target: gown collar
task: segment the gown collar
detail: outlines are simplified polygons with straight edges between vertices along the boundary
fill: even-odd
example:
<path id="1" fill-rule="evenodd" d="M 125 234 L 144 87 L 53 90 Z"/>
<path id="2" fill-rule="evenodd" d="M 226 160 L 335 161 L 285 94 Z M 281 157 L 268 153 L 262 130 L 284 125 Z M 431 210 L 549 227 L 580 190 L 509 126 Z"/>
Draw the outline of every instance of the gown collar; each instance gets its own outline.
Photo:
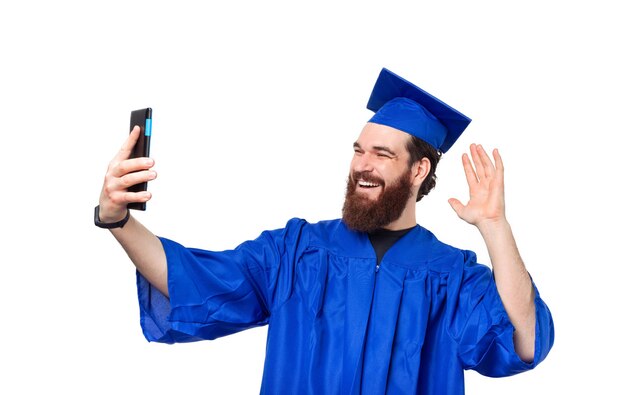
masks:
<path id="1" fill-rule="evenodd" d="M 389 249 L 382 259 L 381 264 L 388 262 L 411 269 L 421 269 L 427 264 L 439 261 L 442 257 L 448 257 L 458 251 L 452 247 L 440 242 L 431 232 L 418 224 L 392 246 Z M 343 221 L 339 220 L 335 235 L 331 236 L 332 243 L 335 251 L 344 256 L 376 260 L 376 255 L 367 233 L 354 231 L 348 228 Z"/>

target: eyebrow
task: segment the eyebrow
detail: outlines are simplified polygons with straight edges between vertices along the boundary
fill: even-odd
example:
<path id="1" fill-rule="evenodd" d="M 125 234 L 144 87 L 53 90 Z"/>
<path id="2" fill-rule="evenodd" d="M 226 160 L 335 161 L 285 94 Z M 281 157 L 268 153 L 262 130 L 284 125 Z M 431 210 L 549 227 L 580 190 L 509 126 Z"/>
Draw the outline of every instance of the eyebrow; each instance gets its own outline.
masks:
<path id="1" fill-rule="evenodd" d="M 375 146 L 372 148 L 376 151 L 383 151 L 393 156 L 397 156 L 397 155 L 393 150 L 388 147 L 384 146 Z M 354 148 L 362 149 L 362 148 L 358 142 L 354 142 L 353 145 Z"/>

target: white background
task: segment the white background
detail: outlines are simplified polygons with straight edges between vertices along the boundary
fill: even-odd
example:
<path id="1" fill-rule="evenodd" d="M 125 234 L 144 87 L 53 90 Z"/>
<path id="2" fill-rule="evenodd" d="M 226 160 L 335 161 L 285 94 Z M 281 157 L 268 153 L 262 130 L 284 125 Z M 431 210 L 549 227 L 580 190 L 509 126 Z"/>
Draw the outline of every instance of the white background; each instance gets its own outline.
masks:
<path id="1" fill-rule="evenodd" d="M 625 82 L 624 40 L 626 29 L 617 1 L 434 2 L 364 1 L 348 5 L 338 1 L 104 2 L 60 2 L 3 2 L 0 9 L 0 154 L 2 239 L 0 253 L 0 330 L 0 393 L 187 393 L 253 394 L 259 391 L 263 365 L 266 328 L 254 329 L 215 341 L 170 346 L 145 342 L 139 326 L 133 265 L 107 231 L 93 227 L 92 216 L 107 165 L 127 135 L 130 110 L 151 106 L 154 112 L 152 151 L 159 177 L 148 186 L 155 196 L 138 218 L 156 233 L 195 247 L 225 250 L 297 216 L 312 221 L 339 217 L 353 141 L 371 115 L 364 107 L 381 67 L 389 68 L 470 116 L 474 121 L 440 163 L 438 187 L 418 206 L 418 221 L 451 245 L 475 250 L 483 263 L 489 260 L 477 231 L 457 218 L 446 202 L 448 197 L 468 197 L 459 157 L 473 141 L 501 150 L 506 166 L 508 216 L 527 266 L 554 315 L 557 339 L 550 355 L 536 370 L 506 379 L 489 379 L 470 372 L 466 376 L 467 394 L 621 393 L 625 344 L 620 320 L 624 310 L 624 210 L 622 202 Z"/>

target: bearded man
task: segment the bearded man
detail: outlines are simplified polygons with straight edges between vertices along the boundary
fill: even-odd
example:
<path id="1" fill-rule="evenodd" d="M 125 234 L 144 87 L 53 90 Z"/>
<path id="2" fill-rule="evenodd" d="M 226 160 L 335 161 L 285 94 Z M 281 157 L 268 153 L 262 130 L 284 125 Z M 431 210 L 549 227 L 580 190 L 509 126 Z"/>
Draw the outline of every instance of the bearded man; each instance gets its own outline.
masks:
<path id="1" fill-rule="evenodd" d="M 137 267 L 142 330 L 148 340 L 169 343 L 213 339 L 252 327 L 269 324 L 261 394 L 464 394 L 463 371 L 470 368 L 491 377 L 510 375 L 532 369 L 547 356 L 555 335 L 551 315 L 525 268 L 504 211 L 503 162 L 497 150 L 493 150 L 493 162 L 482 146 L 472 144 L 462 159 L 471 197 L 466 205 L 455 199 L 448 201 L 459 217 L 478 228 L 487 246 L 493 270 L 476 262 L 476 254 L 444 244 L 416 221 L 415 204 L 435 186 L 435 169 L 442 153 L 447 151 L 469 124 L 470 119 L 389 70 L 382 69 L 367 107 L 376 112 L 355 141 L 342 218 L 313 224 L 298 218 L 290 220 L 283 229 L 268 231 L 230 251 L 216 252 L 187 248 L 167 238 L 157 238 L 128 213 L 127 203 L 149 201 L 149 192 L 127 192 L 129 186 L 156 178 L 149 158 L 127 159 L 140 131 L 136 127 L 108 168 L 95 221 L 98 226 L 108 227 Z"/>

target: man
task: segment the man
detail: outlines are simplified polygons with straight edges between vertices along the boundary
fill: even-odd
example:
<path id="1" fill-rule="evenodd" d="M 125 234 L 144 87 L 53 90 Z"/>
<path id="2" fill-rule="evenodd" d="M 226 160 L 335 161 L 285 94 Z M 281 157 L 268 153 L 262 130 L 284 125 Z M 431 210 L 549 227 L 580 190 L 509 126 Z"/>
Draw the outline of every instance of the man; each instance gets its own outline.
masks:
<path id="1" fill-rule="evenodd" d="M 477 263 L 475 254 L 443 244 L 416 222 L 415 203 L 434 187 L 436 165 L 442 152 L 449 150 L 471 120 L 404 79 L 383 68 L 367 107 L 376 112 L 355 142 L 342 219 L 311 224 L 301 219 L 291 219 L 284 229 L 268 231 L 230 251 L 214 252 L 187 248 L 168 239 L 157 238 L 127 213 L 126 204 L 150 200 L 149 192 L 127 193 L 128 186 L 156 178 L 149 158 L 127 159 L 139 133 L 136 127 L 108 168 L 96 217 L 97 224 L 109 227 L 137 267 L 142 329 L 148 340 L 170 343 L 212 339 L 255 326 L 269 324 L 262 393 L 283 394 L 463 394 L 463 369 L 474 369 L 487 376 L 505 376 L 531 369 L 545 358 L 552 345 L 554 333 L 551 316 L 527 273 L 505 216 L 502 159 L 495 149 L 493 163 L 481 145 L 470 146 L 471 156 L 462 155 L 471 198 L 465 205 L 453 198 L 449 202 L 460 218 L 476 226 L 485 240 L 494 271 Z"/>

